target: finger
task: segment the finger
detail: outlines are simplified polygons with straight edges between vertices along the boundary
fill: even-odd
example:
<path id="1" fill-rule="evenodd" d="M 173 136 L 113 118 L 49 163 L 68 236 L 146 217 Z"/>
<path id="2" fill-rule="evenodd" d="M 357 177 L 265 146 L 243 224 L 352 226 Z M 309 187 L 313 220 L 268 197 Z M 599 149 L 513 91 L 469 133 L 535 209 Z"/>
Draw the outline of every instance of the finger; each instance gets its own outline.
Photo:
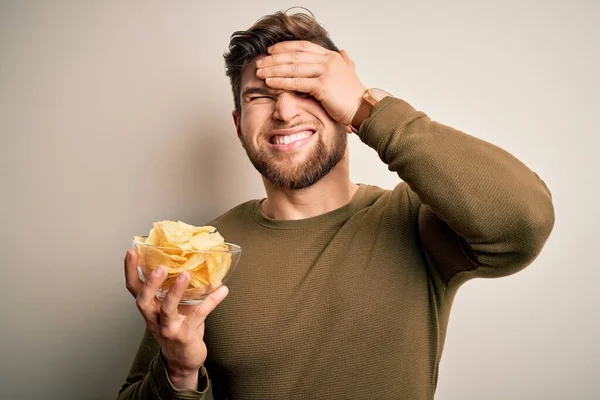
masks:
<path id="1" fill-rule="evenodd" d="M 137 268 L 137 251 L 134 249 L 129 249 L 126 254 L 124 261 L 124 268 L 126 283 L 126 287 L 129 292 L 135 297 L 137 296 L 142 286 L 142 282 L 139 278 Z"/>
<path id="2" fill-rule="evenodd" d="M 198 326 L 202 324 L 206 318 L 225 298 L 228 295 L 229 291 L 228 287 L 222 286 L 205 298 L 200 304 L 195 307 L 193 314 L 194 318 L 194 323 Z"/>
<path id="3" fill-rule="evenodd" d="M 325 72 L 325 66 L 322 64 L 314 64 L 295 63 L 291 64 L 278 65 L 257 69 L 257 78 L 264 79 L 272 77 L 293 77 L 310 78 L 319 76 Z"/>
<path id="4" fill-rule="evenodd" d="M 268 48 L 268 53 L 271 54 L 299 51 L 302 52 L 313 52 L 322 54 L 326 54 L 330 52 L 330 50 L 328 50 L 323 47 L 311 42 L 302 40 L 294 40 L 290 41 L 285 41 L 279 42 L 273 45 Z"/>
<path id="5" fill-rule="evenodd" d="M 346 51 L 342 49 L 341 51 L 340 49 L 340 54 L 344 60 L 348 65 L 352 66 L 353 69 L 355 69 L 355 65 L 354 63 Z"/>
<path id="6" fill-rule="evenodd" d="M 185 272 L 179 275 L 169 290 L 160 307 L 160 325 L 164 327 L 168 326 L 170 322 L 176 319 L 179 315 L 178 310 L 178 306 L 185 291 L 188 286 L 190 279 L 189 273 Z"/>
<path id="7" fill-rule="evenodd" d="M 274 65 L 298 63 L 323 63 L 328 60 L 327 55 L 311 52 L 304 52 L 294 51 L 292 52 L 280 53 L 267 56 L 259 60 L 257 60 L 256 65 L 258 68 L 262 68 Z"/>
<path id="8" fill-rule="evenodd" d="M 155 301 L 155 297 L 158 290 L 167 277 L 166 270 L 163 266 L 159 266 L 146 278 L 144 283 L 136 298 L 136 303 L 140 311 L 146 320 L 153 321 L 157 319 Z"/>
<path id="9" fill-rule="evenodd" d="M 320 83 L 320 78 L 299 78 L 271 77 L 265 79 L 265 84 L 269 87 L 274 89 L 278 89 L 291 91 L 295 91 L 305 93 L 309 93 L 318 100 L 322 100 L 318 96 L 318 90 Z"/>

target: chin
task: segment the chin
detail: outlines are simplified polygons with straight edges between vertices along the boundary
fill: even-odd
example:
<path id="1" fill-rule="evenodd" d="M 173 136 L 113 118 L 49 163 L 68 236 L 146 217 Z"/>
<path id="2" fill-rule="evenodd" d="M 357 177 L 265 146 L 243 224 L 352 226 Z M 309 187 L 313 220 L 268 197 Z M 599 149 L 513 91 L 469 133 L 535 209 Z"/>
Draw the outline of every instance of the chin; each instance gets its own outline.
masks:
<path id="1" fill-rule="evenodd" d="M 306 165 L 313 156 L 312 151 L 308 149 L 307 150 L 297 151 L 292 153 L 284 154 L 271 154 L 270 158 L 274 164 L 275 163 L 282 168 L 286 169 L 293 168 L 301 168 Z"/>

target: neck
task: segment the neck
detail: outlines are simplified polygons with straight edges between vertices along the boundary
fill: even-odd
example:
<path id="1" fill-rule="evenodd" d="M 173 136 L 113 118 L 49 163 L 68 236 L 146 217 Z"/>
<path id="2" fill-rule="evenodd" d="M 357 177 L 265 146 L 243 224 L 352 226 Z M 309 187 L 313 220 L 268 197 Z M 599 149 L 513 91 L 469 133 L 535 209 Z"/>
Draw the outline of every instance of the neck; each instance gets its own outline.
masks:
<path id="1" fill-rule="evenodd" d="M 330 171 L 331 172 L 316 183 L 309 187 L 295 190 L 276 188 L 270 182 L 263 178 L 264 183 L 268 198 L 262 203 L 261 208 L 262 213 L 269 218 L 283 220 L 295 220 L 313 217 L 332 211 L 349 203 L 356 192 L 358 185 L 351 183 L 347 158 L 346 157 Z"/>

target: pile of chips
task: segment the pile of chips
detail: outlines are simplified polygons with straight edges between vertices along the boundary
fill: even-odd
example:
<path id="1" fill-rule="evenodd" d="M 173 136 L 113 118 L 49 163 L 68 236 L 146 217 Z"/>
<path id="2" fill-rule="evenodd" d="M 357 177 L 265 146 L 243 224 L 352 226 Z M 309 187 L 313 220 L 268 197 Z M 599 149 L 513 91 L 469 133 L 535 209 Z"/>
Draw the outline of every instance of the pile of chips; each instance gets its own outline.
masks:
<path id="1" fill-rule="evenodd" d="M 182 272 L 187 271 L 191 277 L 189 287 L 201 289 L 200 292 L 208 292 L 220 286 L 223 278 L 227 273 L 231 264 L 231 254 L 227 252 L 229 248 L 224 239 L 212 226 L 197 227 L 180 221 L 176 222 L 166 220 L 153 223 L 153 227 L 146 238 L 138 236 L 134 238 L 138 253 L 138 263 L 146 275 L 159 266 L 165 267 L 168 272 L 168 276 L 163 287 L 168 289 Z"/>

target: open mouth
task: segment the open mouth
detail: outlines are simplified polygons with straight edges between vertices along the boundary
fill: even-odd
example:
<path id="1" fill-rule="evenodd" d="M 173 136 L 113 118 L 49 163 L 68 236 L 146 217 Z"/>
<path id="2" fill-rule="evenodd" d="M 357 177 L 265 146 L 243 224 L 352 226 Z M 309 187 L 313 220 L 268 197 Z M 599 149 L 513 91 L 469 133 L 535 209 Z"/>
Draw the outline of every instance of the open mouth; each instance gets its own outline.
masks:
<path id="1" fill-rule="evenodd" d="M 309 130 L 300 132 L 289 135 L 277 135 L 271 136 L 269 140 L 271 144 L 278 145 L 286 145 L 306 139 L 313 135 L 315 131 Z"/>
<path id="2" fill-rule="evenodd" d="M 271 147 L 272 148 L 279 151 L 293 151 L 309 143 L 316 132 L 314 128 L 305 125 L 292 128 L 278 130 L 274 130 L 267 139 Z"/>

